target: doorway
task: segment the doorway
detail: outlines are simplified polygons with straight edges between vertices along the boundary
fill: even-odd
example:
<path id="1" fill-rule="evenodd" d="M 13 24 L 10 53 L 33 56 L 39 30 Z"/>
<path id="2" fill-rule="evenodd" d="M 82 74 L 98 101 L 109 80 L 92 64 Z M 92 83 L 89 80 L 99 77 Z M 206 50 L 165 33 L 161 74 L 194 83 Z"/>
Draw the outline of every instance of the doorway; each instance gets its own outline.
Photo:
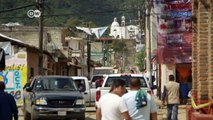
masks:
<path id="1" fill-rule="evenodd" d="M 192 73 L 191 69 L 192 67 L 191 63 L 187 64 L 186 64 L 180 63 L 182 64 L 176 64 L 176 81 L 181 84 L 180 85 L 181 96 L 180 94 L 181 102 L 182 104 L 186 104 L 188 97 L 189 99 L 188 94 L 189 92 L 192 88 Z"/>

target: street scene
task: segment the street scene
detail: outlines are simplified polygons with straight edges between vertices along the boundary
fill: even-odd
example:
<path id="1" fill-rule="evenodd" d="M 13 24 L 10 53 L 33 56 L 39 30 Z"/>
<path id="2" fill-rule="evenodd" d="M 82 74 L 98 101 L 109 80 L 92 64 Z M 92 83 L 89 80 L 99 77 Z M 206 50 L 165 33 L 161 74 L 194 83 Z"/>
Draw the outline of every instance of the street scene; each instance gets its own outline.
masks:
<path id="1" fill-rule="evenodd" d="M 90 107 L 90 109 L 89 107 L 86 113 L 86 119 L 84 120 L 96 120 L 96 116 L 95 109 L 94 107 Z M 179 120 L 186 120 L 186 117 L 185 106 L 180 106 L 180 108 L 178 116 Z M 159 109 L 158 114 L 158 120 L 166 120 L 166 108 L 161 108 L 163 109 Z M 19 114 L 19 120 L 24 120 L 24 118 L 23 113 L 21 108 L 19 108 L 20 113 Z"/>
<path id="2" fill-rule="evenodd" d="M 25 120 L 54 119 L 95 120 L 151 120 L 213 120 L 213 25 L 213 0 L 103 0 L 105 1 L 96 0 L 0 0 L 0 119 L 7 120 L 13 119 Z"/>

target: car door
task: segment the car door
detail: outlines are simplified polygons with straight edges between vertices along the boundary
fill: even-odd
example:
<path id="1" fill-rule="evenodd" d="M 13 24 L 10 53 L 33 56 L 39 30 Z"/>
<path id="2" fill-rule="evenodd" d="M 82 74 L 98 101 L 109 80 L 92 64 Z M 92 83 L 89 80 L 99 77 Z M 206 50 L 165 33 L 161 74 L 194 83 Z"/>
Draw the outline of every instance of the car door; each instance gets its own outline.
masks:
<path id="1" fill-rule="evenodd" d="M 85 88 L 85 91 L 83 93 L 86 105 L 90 105 L 91 100 L 90 96 L 91 98 L 90 85 L 89 87 L 89 82 L 87 78 L 83 78 L 82 81 L 83 79 L 82 84 L 84 84 Z"/>
<path id="2" fill-rule="evenodd" d="M 86 105 L 89 105 L 90 103 L 90 90 L 88 80 L 89 79 L 80 77 L 78 78 L 74 78 L 75 81 L 82 81 L 79 83 L 83 84 L 81 85 L 85 87 L 85 91 L 81 91 L 82 95 L 83 94 Z"/>

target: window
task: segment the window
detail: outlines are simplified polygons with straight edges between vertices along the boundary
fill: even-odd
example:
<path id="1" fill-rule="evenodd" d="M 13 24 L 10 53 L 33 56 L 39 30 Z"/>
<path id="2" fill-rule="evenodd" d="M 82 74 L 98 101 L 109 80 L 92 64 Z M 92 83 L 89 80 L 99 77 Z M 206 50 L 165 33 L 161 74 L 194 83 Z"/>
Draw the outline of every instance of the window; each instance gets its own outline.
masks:
<path id="1" fill-rule="evenodd" d="M 38 79 L 35 83 L 35 90 L 42 90 L 40 91 L 45 90 L 77 90 L 77 89 L 73 80 L 69 78 L 40 78 L 42 79 Z"/>
<path id="2" fill-rule="evenodd" d="M 141 82 L 141 87 L 148 87 L 146 82 L 144 78 L 145 77 L 140 77 L 126 76 L 117 76 L 113 77 L 108 77 L 108 78 L 106 82 L 105 87 L 110 87 L 111 85 L 113 80 L 120 79 L 124 80 L 126 83 L 126 87 L 129 87 L 130 80 L 133 78 L 139 78 Z"/>

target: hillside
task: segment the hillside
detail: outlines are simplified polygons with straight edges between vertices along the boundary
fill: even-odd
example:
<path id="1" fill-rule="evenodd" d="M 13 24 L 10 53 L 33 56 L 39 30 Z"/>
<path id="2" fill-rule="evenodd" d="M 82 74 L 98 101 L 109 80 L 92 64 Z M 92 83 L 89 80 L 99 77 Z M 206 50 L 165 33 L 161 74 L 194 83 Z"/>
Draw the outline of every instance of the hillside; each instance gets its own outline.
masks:
<path id="1" fill-rule="evenodd" d="M 67 21 L 71 19 L 78 19 L 86 21 L 90 21 L 97 25 L 97 26 L 101 26 L 108 25 L 112 23 L 114 17 L 117 17 L 119 21 L 122 15 L 126 16 L 126 21 L 137 19 L 137 8 L 143 9 L 143 4 L 145 0 L 44 0 L 44 25 L 47 26 L 65 26 L 67 25 Z M 36 6 L 27 7 L 22 9 L 12 10 L 10 9 L 17 8 L 29 5 L 35 5 L 35 0 L 0 0 L 0 24 L 4 24 L 10 22 L 17 22 L 21 23 L 25 25 L 38 25 L 38 19 L 33 18 L 29 18 L 27 15 L 27 11 L 31 9 L 36 9 Z"/>

